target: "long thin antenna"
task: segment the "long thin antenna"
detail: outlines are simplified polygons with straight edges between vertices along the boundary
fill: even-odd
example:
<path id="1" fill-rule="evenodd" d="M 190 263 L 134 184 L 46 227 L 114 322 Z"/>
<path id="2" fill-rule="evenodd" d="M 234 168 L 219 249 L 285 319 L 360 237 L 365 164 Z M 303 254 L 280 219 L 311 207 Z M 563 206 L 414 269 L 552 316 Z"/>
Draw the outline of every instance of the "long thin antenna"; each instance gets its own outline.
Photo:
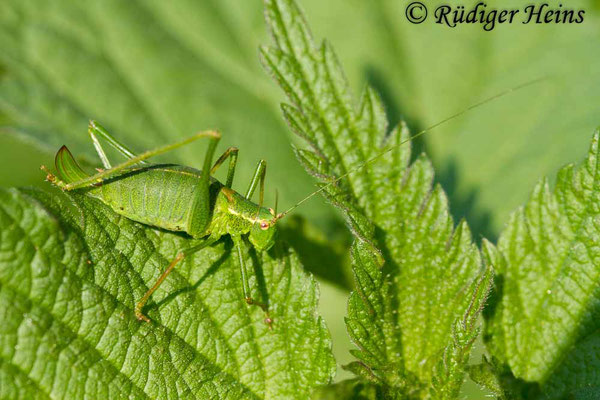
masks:
<path id="1" fill-rule="evenodd" d="M 429 131 L 454 119 L 474 109 L 482 106 L 490 102 L 513 92 L 543 81 L 548 79 L 550 77 L 547 76 L 535 79 L 516 86 L 496 94 L 470 106 L 465 109 L 446 118 L 424 129 L 373 157 L 356 167 L 341 175 L 304 198 L 283 213 L 277 215 L 277 220 L 281 219 L 290 212 L 317 194 L 323 191 L 327 188 L 335 184 L 344 178 L 361 169 L 366 165 L 371 163 L 398 147 L 421 136 Z"/>

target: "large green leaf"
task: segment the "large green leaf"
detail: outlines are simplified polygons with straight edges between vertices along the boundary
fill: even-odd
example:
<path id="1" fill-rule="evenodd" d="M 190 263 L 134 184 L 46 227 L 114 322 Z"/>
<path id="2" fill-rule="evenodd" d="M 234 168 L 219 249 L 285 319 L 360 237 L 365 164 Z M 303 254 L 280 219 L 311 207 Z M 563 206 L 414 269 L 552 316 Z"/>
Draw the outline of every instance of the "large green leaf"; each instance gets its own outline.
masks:
<path id="1" fill-rule="evenodd" d="M 600 381 L 597 373 L 600 368 L 599 332 L 600 326 L 600 166 L 599 133 L 595 132 L 586 161 L 579 166 L 569 165 L 559 171 L 555 190 L 551 191 L 546 179 L 537 185 L 526 205 L 514 213 L 500 238 L 497 250 L 487 243 L 486 250 L 489 260 L 499 272 L 496 299 L 490 312 L 486 338 L 495 356 L 506 364 L 517 378 L 542 383 L 542 390 L 551 398 L 562 398 L 568 394 L 592 392 L 600 396 Z"/>
<path id="2" fill-rule="evenodd" d="M 360 88 L 364 81 L 370 82 L 383 97 L 390 121 L 394 124 L 402 117 L 407 120 L 412 130 L 420 130 L 486 97 L 535 78 L 549 77 L 548 81 L 495 101 L 484 108 L 475 110 L 427 135 L 424 141 L 445 189 L 449 192 L 453 214 L 458 217 L 465 215 L 475 232 L 493 235 L 499 231 L 513 209 L 526 200 L 528 193 L 539 177 L 553 173 L 559 166 L 576 158 L 597 123 L 597 106 L 600 102 L 600 76 L 596 73 L 600 68 L 600 17 L 593 1 L 577 0 L 562 4 L 562 9 L 584 9 L 586 18 L 582 24 L 523 24 L 521 19 L 512 24 L 499 25 L 488 33 L 478 24 L 463 24 L 453 28 L 433 23 L 434 7 L 448 3 L 468 6 L 478 2 L 440 1 L 426 2 L 429 12 L 428 20 L 419 25 L 410 24 L 405 17 L 406 2 L 394 0 L 328 0 L 301 0 L 316 31 L 334 45 L 354 88 Z M 505 1 L 485 1 L 486 10 L 512 8 L 523 9 L 528 3 L 515 0 Z M 548 1 L 551 7 L 558 8 L 560 1 Z"/>
<path id="3" fill-rule="evenodd" d="M 315 311 L 319 299 L 315 281 L 303 271 L 296 255 L 280 244 L 263 256 L 251 253 L 246 256 L 257 274 L 251 283 L 257 297 L 267 297 L 275 320 L 272 331 L 263 321 L 264 315 L 258 307 L 248 307 L 243 300 L 238 267 L 228 239 L 191 257 L 175 270 L 155 294 L 149 308 L 150 324 L 137 321 L 133 312 L 134 305 L 177 252 L 188 245 L 189 240 L 183 236 L 154 229 L 119 216 L 98 201 L 80 196 L 49 195 L 41 191 L 21 190 L 0 190 L 0 398 L 27 398 L 34 391 L 39 398 L 200 398 L 293 398 L 306 399 L 313 386 L 329 382 L 335 368 L 328 331 Z"/>
<path id="4" fill-rule="evenodd" d="M 273 208 L 275 190 L 279 192 L 280 208 L 288 206 L 315 189 L 295 159 L 286 138 L 287 130 L 277 108 L 276 89 L 258 63 L 257 46 L 265 30 L 261 3 L 235 0 L 113 1 L 90 2 L 27 0 L 9 0 L 0 2 L 0 62 L 7 72 L 0 77 L 0 112 L 11 118 L 2 121 L 16 137 L 28 136 L 42 145 L 43 153 L 34 147 L 19 144 L 3 129 L 0 133 L 0 186 L 41 185 L 44 179 L 38 168 L 44 159 L 50 160 L 60 145 L 67 144 L 75 155 L 99 166 L 99 162 L 86 132 L 88 120 L 94 118 L 102 122 L 112 134 L 138 152 L 158 146 L 206 128 L 219 129 L 224 136 L 218 150 L 224 151 L 226 146 L 236 146 L 241 150 L 233 189 L 245 191 L 258 160 L 264 157 L 268 164 L 264 202 Z M 344 286 L 342 267 L 337 263 L 339 250 L 313 240 L 319 233 L 305 239 L 296 228 L 292 245 L 300 250 L 311 249 L 301 259 L 309 269 L 337 286 Z M 345 231 L 338 218 L 324 202 L 315 201 L 300 210 L 310 223 L 324 229 L 328 239 Z M 162 160 L 200 167 L 204 152 L 202 143 L 166 155 Z M 343 334 L 337 342 L 342 355 L 350 344 L 344 332 L 343 311 L 341 307 L 328 324 Z"/>
<path id="5" fill-rule="evenodd" d="M 342 210 L 356 239 L 351 251 L 356 287 L 349 300 L 347 324 L 349 334 L 359 349 L 352 353 L 359 359 L 348 367 L 360 376 L 382 386 L 384 395 L 445 399 L 457 398 L 470 348 L 477 334 L 476 322 L 487 296 L 491 282 L 491 270 L 480 274 L 481 262 L 466 223 L 462 222 L 454 229 L 443 190 L 432 185 L 433 168 L 424 155 L 410 165 L 411 147 L 407 144 L 408 130 L 401 127 L 386 135 L 387 121 L 378 96 L 368 88 L 363 96 L 360 107 L 355 107 L 348 85 L 330 45 L 326 43 L 319 47 L 314 44 L 306 21 L 293 0 L 266 0 L 266 16 L 276 45 L 261 49 L 264 64 L 287 95 L 291 105 L 282 105 L 285 117 L 293 131 L 306 141 L 308 148 L 295 150 L 307 171 L 320 180 L 325 197 Z M 364 163 L 377 155 L 382 155 L 372 162 Z M 337 177 L 346 177 L 340 181 L 332 181 Z"/>

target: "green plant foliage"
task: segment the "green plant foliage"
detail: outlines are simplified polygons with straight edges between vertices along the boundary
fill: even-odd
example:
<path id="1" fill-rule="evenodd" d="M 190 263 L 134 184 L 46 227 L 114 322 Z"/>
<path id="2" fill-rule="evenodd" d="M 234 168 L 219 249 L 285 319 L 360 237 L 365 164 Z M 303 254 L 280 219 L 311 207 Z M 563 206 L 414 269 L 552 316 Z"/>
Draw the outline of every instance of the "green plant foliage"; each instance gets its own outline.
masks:
<path id="1" fill-rule="evenodd" d="M 225 143 L 240 147 L 240 181 L 245 183 L 259 157 L 269 160 L 269 185 L 279 188 L 282 206 L 293 202 L 312 189 L 302 171 L 291 158 L 276 105 L 279 97 L 256 62 L 256 46 L 263 41 L 264 27 L 261 1 L 219 0 L 149 0 L 139 1 L 5 0 L 0 3 L 0 63 L 6 72 L 0 84 L 0 113 L 10 114 L 9 125 L 50 145 L 51 152 L 67 142 L 77 154 L 93 154 L 84 134 L 88 118 L 95 118 L 137 150 L 145 150 L 199 129 L 219 127 L 223 132 Z M 487 33 L 476 23 L 450 28 L 432 23 L 431 18 L 419 26 L 408 23 L 404 17 L 405 2 L 394 0 L 301 0 L 317 33 L 332 40 L 355 89 L 369 81 L 381 95 L 393 125 L 403 117 L 412 129 L 421 129 L 492 94 L 540 76 L 553 76 L 550 81 L 490 105 L 436 131 L 424 140 L 439 177 L 450 198 L 455 217 L 466 216 L 474 232 L 496 236 L 511 211 L 524 200 L 537 179 L 576 157 L 597 122 L 597 106 L 600 100 L 597 47 L 599 13 L 596 0 L 570 0 L 568 7 L 586 9 L 584 24 L 501 25 Z M 311 222 L 327 224 L 329 210 L 316 201 L 301 211 Z M 486 8 L 523 7 L 523 1 L 489 0 Z M 192 149 L 177 156 L 186 165 L 198 165 L 198 151 Z M 25 173 L 21 180 L 33 177 L 27 172 L 37 167 L 22 161 L 14 168 Z M 444 3 L 440 1 L 426 4 L 429 8 Z"/>
<path id="2" fill-rule="evenodd" d="M 452 334 L 453 340 L 444 350 L 443 356 L 434 368 L 433 383 L 431 393 L 431 397 L 435 399 L 453 399 L 458 398 L 465 368 L 468 362 L 471 348 L 480 332 L 477 326 L 478 320 L 485 305 L 491 288 L 494 275 L 492 268 L 488 267 L 472 285 L 466 293 L 472 293 L 471 301 L 462 318 L 455 321 Z"/>
<path id="3" fill-rule="evenodd" d="M 434 24 L 411 25 L 401 20 L 406 3 L 395 1 L 304 0 L 320 32 L 333 39 L 348 68 L 351 84 L 370 83 L 357 103 L 330 44 L 315 45 L 307 23 L 294 0 L 265 0 L 266 17 L 275 45 L 261 49 L 261 59 L 290 100 L 281 107 L 287 124 L 307 145 L 293 150 L 306 171 L 318 180 L 324 196 L 339 209 L 354 237 L 348 257 L 335 213 L 319 203 L 301 209 L 309 218 L 285 218 L 281 241 L 265 255 L 247 248 L 255 299 L 268 299 L 275 322 L 270 332 L 259 309 L 243 303 L 238 269 L 228 237 L 183 262 L 153 297 L 147 311 L 153 322 L 144 325 L 133 318 L 133 306 L 177 252 L 191 243 L 187 236 L 154 229 L 118 216 L 92 198 L 26 189 L 0 190 L 0 398 L 170 398 L 457 399 L 466 373 L 500 399 L 590 399 L 600 397 L 600 260 L 599 133 L 595 134 L 587 161 L 561 170 L 553 192 L 545 180 L 537 186 L 527 204 L 512 215 L 496 247 L 483 240 L 483 262 L 466 222 L 453 223 L 446 193 L 436 184 L 430 158 L 413 154 L 404 117 L 418 130 L 506 88 L 550 74 L 550 84 L 499 101 L 448 124 L 416 145 L 428 149 L 442 172 L 440 180 L 454 201 L 455 216 L 469 213 L 477 232 L 495 233 L 503 216 L 518 203 L 533 179 L 571 155 L 591 119 L 597 124 L 597 68 L 597 15 L 586 0 L 575 0 L 568 7 L 587 9 L 584 25 L 516 25 L 486 33 L 474 26 L 451 29 Z M 46 151 L 67 142 L 79 155 L 93 151 L 85 131 L 89 117 L 101 120 L 115 136 L 140 151 L 210 127 L 223 131 L 225 145 L 239 146 L 242 156 L 236 185 L 249 182 L 253 160 L 269 160 L 267 203 L 273 205 L 272 186 L 280 190 L 283 209 L 312 191 L 311 179 L 294 162 L 276 105 L 280 98 L 256 63 L 256 45 L 263 41 L 260 3 L 235 0 L 106 2 L 7 0 L 0 3 L 0 144 L 0 159 L 23 166 L 26 161 L 32 139 Z M 304 268 L 344 288 L 356 285 L 347 303 L 346 328 L 356 347 L 346 368 L 356 377 L 329 385 L 335 369 L 329 334 L 317 312 L 318 286 Z M 486 316 L 485 341 L 491 354 L 479 365 L 467 365 L 496 270 L 498 274 Z M 183 163 L 198 167 L 203 153 L 197 148 L 187 148 L 175 156 Z M 7 168 L 0 183 L 21 181 Z M 491 0 L 489 8 L 512 5 Z M 487 220 L 481 212 L 494 211 Z"/>
<path id="4" fill-rule="evenodd" d="M 551 6 L 586 10 L 584 24 L 515 24 L 498 26 L 492 31 L 485 33 L 478 24 L 465 24 L 452 28 L 432 23 L 434 7 L 444 4 L 471 6 L 478 2 L 428 0 L 429 18 L 423 23 L 415 26 L 404 19 L 407 2 L 392 0 L 300 0 L 315 31 L 332 42 L 354 88 L 360 88 L 365 80 L 373 85 L 384 100 L 389 119 L 394 123 L 404 118 L 413 130 L 423 129 L 487 96 L 532 79 L 549 76 L 549 81 L 493 103 L 433 132 L 424 139 L 426 149 L 436 168 L 436 175 L 449 195 L 455 219 L 465 214 L 474 232 L 496 236 L 512 211 L 526 200 L 529 192 L 540 176 L 553 174 L 559 166 L 576 159 L 598 122 L 600 56 L 597 51 L 600 16 L 594 0 L 573 0 L 568 3 L 557 0 L 545 1 Z M 521 8 L 530 3 L 517 0 L 488 0 L 486 9 Z"/>
<path id="5" fill-rule="evenodd" d="M 500 373 L 496 365 L 488 360 L 484 355 L 480 364 L 470 365 L 468 368 L 468 372 L 471 379 L 482 387 L 487 389 L 500 400 L 505 400 L 509 399 L 506 389 L 500 379 Z"/>
<path id="6" fill-rule="evenodd" d="M 352 289 L 352 276 L 347 248 L 350 240 L 346 227 L 341 227 L 339 236 L 324 235 L 322 231 L 316 228 L 299 215 L 290 215 L 280 227 L 279 233 L 282 240 L 289 244 L 297 253 L 305 269 L 318 276 L 327 280 L 337 286 L 348 290 Z"/>
<path id="7" fill-rule="evenodd" d="M 479 277 L 481 265 L 479 253 L 464 222 L 454 229 L 444 193 L 439 186 L 432 187 L 433 168 L 424 155 L 410 165 L 411 145 L 400 145 L 409 138 L 406 127 L 395 129 L 386 137 L 387 120 L 378 96 L 367 88 L 359 108 L 355 108 L 346 80 L 330 46 L 326 43 L 319 47 L 314 45 L 308 26 L 296 4 L 290 0 L 266 0 L 266 16 L 276 46 L 261 49 L 263 63 L 286 93 L 292 105 L 282 105 L 284 115 L 292 130 L 306 141 L 308 148 L 295 151 L 307 171 L 320 180 L 325 196 L 342 210 L 355 237 L 351 252 L 357 289 L 349 299 L 347 325 L 349 334 L 360 350 L 353 351 L 358 360 L 347 367 L 365 380 L 382 385 L 385 396 L 405 396 L 425 398 L 457 398 L 470 348 L 477 331 L 475 322 L 485 301 L 490 285 L 490 270 Z M 344 176 L 348 171 L 354 171 L 344 180 L 328 185 L 336 177 Z M 374 162 L 364 163 L 384 150 L 391 149 Z"/>
<path id="8" fill-rule="evenodd" d="M 76 155 L 85 155 L 97 165 L 98 161 L 86 132 L 89 119 L 97 119 L 120 140 L 138 151 L 150 149 L 206 129 L 219 129 L 223 134 L 223 145 L 240 147 L 240 164 L 235 184 L 245 189 L 257 161 L 262 158 L 269 160 L 267 204 L 272 204 L 275 187 L 280 191 L 282 204 L 289 204 L 313 189 L 306 175 L 293 159 L 274 101 L 268 101 L 272 89 L 257 60 L 258 32 L 265 29 L 258 6 L 237 1 L 200 1 L 178 0 L 167 2 L 156 0 L 137 2 L 114 0 L 96 2 L 20 0 L 7 0 L 0 3 L 0 64 L 6 66 L 7 73 L 0 81 L 0 112 L 7 114 L 14 131 L 32 137 L 52 151 L 67 143 Z M 202 148 L 193 146 L 169 155 L 169 160 L 192 166 L 201 167 Z M 329 221 L 325 204 L 315 204 L 304 212 L 315 221 Z M 248 20 L 247 15 L 257 16 L 256 21 Z"/>
<path id="9" fill-rule="evenodd" d="M 356 400 L 376 400 L 382 396 L 382 394 L 378 387 L 372 384 L 356 379 L 349 379 L 330 385 L 321 387 L 316 390 L 312 396 L 312 400 L 337 400 L 341 399 Z"/>
<path id="10" fill-rule="evenodd" d="M 559 171 L 555 190 L 551 191 L 546 179 L 536 186 L 527 204 L 513 214 L 500 238 L 497 249 L 487 242 L 485 248 L 488 261 L 498 272 L 497 292 L 490 312 L 486 337 L 493 355 L 506 364 L 517 378 L 540 383 L 547 398 L 562 398 L 567 395 L 577 396 L 585 392 L 600 396 L 599 362 L 600 328 L 600 167 L 599 133 L 595 132 L 586 161 L 579 166 L 569 165 Z"/>
<path id="11" fill-rule="evenodd" d="M 134 305 L 177 252 L 189 244 L 185 236 L 160 231 L 119 216 L 96 200 L 81 196 L 50 195 L 40 190 L 0 190 L 0 394 L 0 398 L 52 398 L 136 398 L 221 398 L 291 398 L 306 399 L 314 385 L 328 383 L 335 369 L 329 335 L 321 318 L 316 315 L 318 292 L 315 281 L 303 271 L 296 255 L 280 245 L 265 255 L 246 254 L 258 277 L 251 285 L 259 288 L 256 298 L 268 296 L 275 322 L 271 331 L 263 321 L 265 315 L 256 307 L 249 307 L 243 302 L 238 265 L 230 255 L 231 245 L 227 239 L 191 257 L 172 273 L 153 298 L 148 311 L 152 323 L 137 322 L 133 313 Z"/>

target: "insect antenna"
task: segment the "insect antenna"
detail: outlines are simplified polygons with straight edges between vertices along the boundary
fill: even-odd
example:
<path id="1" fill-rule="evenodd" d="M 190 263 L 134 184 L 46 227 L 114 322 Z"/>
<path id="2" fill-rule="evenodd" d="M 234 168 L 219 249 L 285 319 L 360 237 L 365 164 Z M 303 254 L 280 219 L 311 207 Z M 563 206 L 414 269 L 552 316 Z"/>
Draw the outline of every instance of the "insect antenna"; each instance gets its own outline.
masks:
<path id="1" fill-rule="evenodd" d="M 308 200 L 353 173 L 358 171 L 367 165 L 375 161 L 396 148 L 423 135 L 428 132 L 472 110 L 480 107 L 492 101 L 516 91 L 546 80 L 550 78 L 549 75 L 532 80 L 526 82 L 505 90 L 485 99 L 473 104 L 459 112 L 451 115 L 413 135 L 367 160 L 363 163 L 349 170 L 345 173 L 320 187 L 319 189 L 311 193 L 281 214 L 276 214 L 276 221 L 282 218 Z"/>
<path id="2" fill-rule="evenodd" d="M 279 190 L 275 189 L 275 205 L 274 212 L 275 216 L 277 216 L 278 204 L 279 196 L 278 191 Z"/>

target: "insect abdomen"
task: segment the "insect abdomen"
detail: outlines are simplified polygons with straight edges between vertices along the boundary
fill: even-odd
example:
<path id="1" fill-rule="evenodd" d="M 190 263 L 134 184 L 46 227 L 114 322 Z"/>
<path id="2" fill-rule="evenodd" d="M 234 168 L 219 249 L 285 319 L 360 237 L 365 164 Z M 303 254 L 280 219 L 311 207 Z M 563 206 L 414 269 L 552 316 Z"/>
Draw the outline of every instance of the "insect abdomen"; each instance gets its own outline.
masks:
<path id="1" fill-rule="evenodd" d="M 154 165 L 149 167 L 135 168 L 122 175 L 105 181 L 97 193 L 99 198 L 116 212 L 132 220 L 173 231 L 187 231 L 189 215 L 189 211 L 194 199 L 198 185 L 200 172 L 191 168 L 173 165 Z"/>

